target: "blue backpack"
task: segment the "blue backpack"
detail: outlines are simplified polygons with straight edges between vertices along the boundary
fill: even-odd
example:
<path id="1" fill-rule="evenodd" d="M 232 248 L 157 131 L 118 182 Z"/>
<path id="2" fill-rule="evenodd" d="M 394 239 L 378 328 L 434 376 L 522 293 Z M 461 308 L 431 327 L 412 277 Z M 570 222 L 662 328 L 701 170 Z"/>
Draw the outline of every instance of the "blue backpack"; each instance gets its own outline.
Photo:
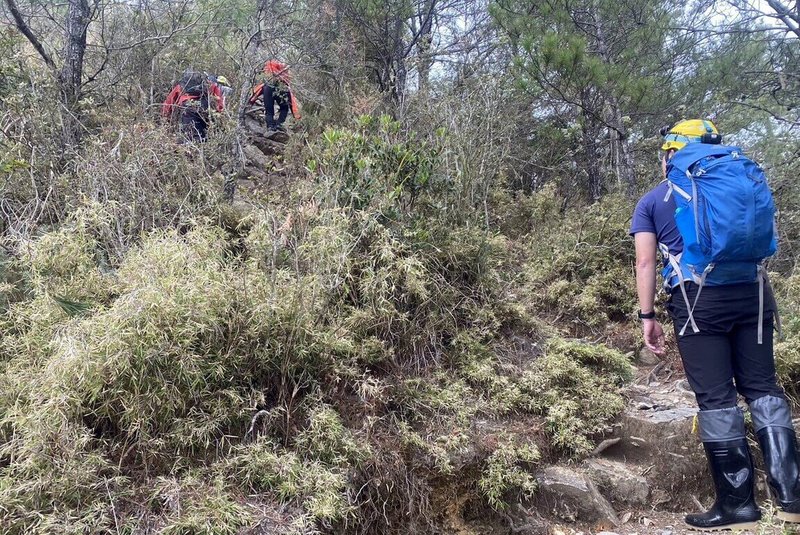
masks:
<path id="1" fill-rule="evenodd" d="M 763 302 L 766 273 L 762 266 L 763 260 L 776 252 L 775 208 L 773 197 L 762 169 L 735 147 L 716 144 L 691 143 L 675 153 L 667 167 L 667 181 L 676 205 L 675 220 L 684 245 L 682 253 L 677 256 L 669 255 L 668 259 L 674 275 L 676 275 L 689 312 L 689 319 L 680 331 L 682 336 L 689 324 L 695 333 L 699 331 L 692 314 L 703 287 L 753 282 L 758 281 L 760 285 L 759 338 L 758 343 L 762 343 Z M 684 281 L 694 281 L 699 287 L 694 303 L 690 304 L 684 286 Z"/>

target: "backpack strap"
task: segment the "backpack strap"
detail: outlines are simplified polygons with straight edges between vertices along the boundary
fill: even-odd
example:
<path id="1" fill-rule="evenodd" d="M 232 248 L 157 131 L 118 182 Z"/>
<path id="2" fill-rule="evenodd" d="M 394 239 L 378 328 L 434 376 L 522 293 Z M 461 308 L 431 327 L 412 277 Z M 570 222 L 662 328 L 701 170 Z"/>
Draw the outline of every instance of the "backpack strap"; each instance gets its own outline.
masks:
<path id="1" fill-rule="evenodd" d="M 697 304 L 706 280 L 708 273 L 714 268 L 714 264 L 712 263 L 707 266 L 699 277 L 699 278 L 693 273 L 695 279 L 694 281 L 698 286 L 698 290 L 693 303 L 689 307 L 689 302 L 685 292 L 685 290 L 683 295 L 687 305 L 688 317 L 687 321 L 684 325 L 679 334 L 679 335 L 683 336 L 689 324 L 691 323 L 693 332 L 697 333 L 699 330 L 692 315 Z M 682 285 L 683 290 L 683 282 Z"/>
<path id="2" fill-rule="evenodd" d="M 675 184 L 671 181 L 667 180 L 668 187 L 668 191 L 663 200 L 664 202 L 668 202 L 669 198 L 674 192 L 678 194 L 688 202 L 693 198 L 687 192 Z"/>
<path id="3" fill-rule="evenodd" d="M 764 286 L 771 287 L 767 271 L 764 268 L 762 264 L 759 264 L 757 269 L 758 273 L 759 291 L 759 306 L 758 329 L 758 344 L 763 344 L 763 328 L 764 306 Z M 775 300 L 774 295 L 772 295 L 772 303 L 774 310 L 774 319 L 779 340 L 783 337 L 781 320 L 776 301 Z"/>
<path id="4" fill-rule="evenodd" d="M 759 292 L 759 308 L 758 319 L 757 342 L 759 345 L 763 344 L 763 328 L 764 306 L 764 288 L 765 278 L 763 266 L 759 263 L 757 270 L 758 274 Z"/>
<path id="5" fill-rule="evenodd" d="M 686 291 L 685 280 L 680 264 L 680 260 L 681 254 L 673 255 L 667 252 L 666 255 L 669 263 L 678 279 L 678 284 L 687 307 L 688 314 L 688 318 L 687 322 L 680 331 L 680 335 L 683 335 L 688 325 L 691 324 L 693 332 L 698 333 L 699 329 L 693 317 L 693 312 L 694 306 L 690 302 Z M 695 305 L 698 300 L 695 299 Z"/>

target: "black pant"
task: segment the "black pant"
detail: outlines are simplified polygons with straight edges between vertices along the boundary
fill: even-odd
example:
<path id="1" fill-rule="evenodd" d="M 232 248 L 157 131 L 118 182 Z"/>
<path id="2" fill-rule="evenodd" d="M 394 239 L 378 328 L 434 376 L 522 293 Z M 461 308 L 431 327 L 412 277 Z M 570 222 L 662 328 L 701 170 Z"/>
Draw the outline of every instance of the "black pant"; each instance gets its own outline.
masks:
<path id="1" fill-rule="evenodd" d="M 273 86 L 268 83 L 264 83 L 262 94 L 265 108 L 266 123 L 268 129 L 275 129 L 283 124 L 287 117 L 289 109 L 289 101 L 290 97 L 287 90 L 279 87 Z M 279 114 L 277 122 L 275 121 L 274 110 L 276 103 L 279 107 Z"/>
<path id="2" fill-rule="evenodd" d="M 700 332 L 694 333 L 690 324 L 682 337 L 679 333 L 688 319 L 687 306 L 679 287 L 674 288 L 667 307 L 673 322 L 679 349 L 687 377 L 701 410 L 709 410 L 733 407 L 737 404 L 737 391 L 749 402 L 767 395 L 783 397 L 783 392 L 777 383 L 773 351 L 773 326 L 775 306 L 771 290 L 766 284 L 764 290 L 763 342 L 758 345 L 759 283 L 720 286 L 704 286 L 693 315 Z M 698 286 L 687 282 L 686 287 L 690 303 L 694 302 Z"/>
<path id="3" fill-rule="evenodd" d="M 207 135 L 208 121 L 200 107 L 196 105 L 190 105 L 183 108 L 181 112 L 181 131 L 188 140 L 193 141 L 198 141 L 205 142 Z"/>

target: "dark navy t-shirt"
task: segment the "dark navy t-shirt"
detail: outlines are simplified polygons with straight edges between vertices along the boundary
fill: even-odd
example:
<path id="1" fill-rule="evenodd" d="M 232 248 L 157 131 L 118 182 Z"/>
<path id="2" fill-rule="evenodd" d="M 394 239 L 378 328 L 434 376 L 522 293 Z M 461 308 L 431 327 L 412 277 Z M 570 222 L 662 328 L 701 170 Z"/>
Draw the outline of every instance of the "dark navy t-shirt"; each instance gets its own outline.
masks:
<path id="1" fill-rule="evenodd" d="M 658 243 L 666 245 L 669 249 L 671 254 L 676 255 L 682 251 L 683 247 L 682 239 L 675 223 L 674 216 L 676 206 L 671 192 L 666 203 L 664 200 L 669 191 L 666 180 L 662 182 L 643 196 L 639 201 L 634 211 L 631 224 L 630 236 L 640 232 L 648 232 L 655 233 Z"/>

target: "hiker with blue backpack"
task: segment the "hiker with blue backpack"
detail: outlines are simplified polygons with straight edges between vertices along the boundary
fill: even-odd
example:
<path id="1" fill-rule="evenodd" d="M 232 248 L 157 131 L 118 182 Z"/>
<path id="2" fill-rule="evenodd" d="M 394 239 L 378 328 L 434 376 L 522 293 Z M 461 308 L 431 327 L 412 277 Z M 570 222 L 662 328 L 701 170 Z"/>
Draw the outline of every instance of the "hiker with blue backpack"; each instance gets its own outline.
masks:
<path id="1" fill-rule="evenodd" d="M 768 481 L 782 520 L 800 523 L 800 464 L 790 408 L 777 381 L 773 351 L 773 327 L 778 320 L 777 310 L 762 262 L 777 250 L 773 198 L 761 168 L 745 156 L 739 148 L 722 144 L 722 137 L 711 121 L 692 119 L 662 130 L 661 164 L 665 180 L 643 196 L 634 210 L 630 233 L 634 236 L 636 255 L 636 280 L 645 345 L 657 354 L 664 354 L 664 333 L 655 312 L 657 257 L 662 254 L 664 287 L 669 296 L 666 307 L 672 322 L 686 375 L 697 399 L 699 429 L 716 491 L 715 504 L 705 513 L 686 515 L 685 522 L 698 530 L 743 529 L 753 528 L 762 515 L 755 501 L 753 464 L 746 437 L 744 414 L 737 404 L 737 394 L 741 394 L 749 404 L 754 430 L 764 457 Z"/>

